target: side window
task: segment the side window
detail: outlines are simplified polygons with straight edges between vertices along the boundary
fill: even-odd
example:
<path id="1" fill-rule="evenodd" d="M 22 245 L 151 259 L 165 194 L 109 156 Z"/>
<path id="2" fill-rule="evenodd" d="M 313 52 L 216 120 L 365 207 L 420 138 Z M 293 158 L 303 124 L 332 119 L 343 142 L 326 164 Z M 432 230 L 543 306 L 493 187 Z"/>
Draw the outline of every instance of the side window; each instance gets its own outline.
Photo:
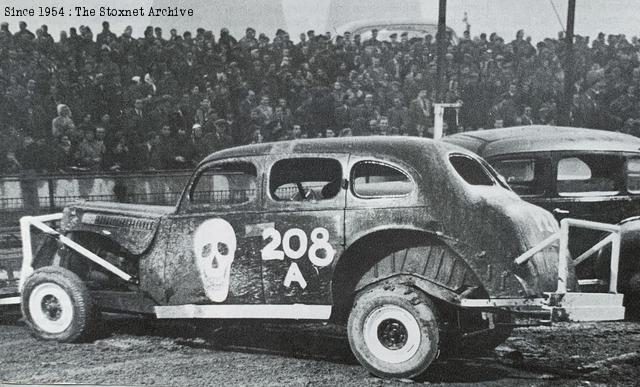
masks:
<path id="1" fill-rule="evenodd" d="M 414 188 L 414 184 L 407 174 L 397 168 L 379 162 L 369 161 L 358 162 L 352 169 L 351 178 L 351 185 L 354 195 L 363 198 L 398 197 L 405 196 L 412 192 Z"/>
<path id="2" fill-rule="evenodd" d="M 640 158 L 629 158 L 627 161 L 627 183 L 628 191 L 632 193 L 640 193 Z"/>
<path id="3" fill-rule="evenodd" d="M 257 173 L 254 165 L 246 162 L 233 162 L 216 165 L 205 170 L 198 176 L 196 181 L 193 185 L 189 195 L 191 203 L 197 205 L 215 204 L 218 205 L 235 205 L 249 202 L 255 200 L 257 196 Z"/>
<path id="4" fill-rule="evenodd" d="M 457 154 L 459 155 L 451 155 L 448 159 L 455 170 L 468 184 L 475 185 L 480 185 L 491 186 L 496 184 L 488 173 L 478 161 L 466 155 Z"/>
<path id="5" fill-rule="evenodd" d="M 271 170 L 269 182 L 269 191 L 272 198 L 276 201 L 317 201 L 331 199 L 338 195 L 342 186 L 342 168 L 340 162 L 334 159 L 324 158 L 293 158 L 280 160 L 274 164 Z"/>
<path id="6" fill-rule="evenodd" d="M 613 155 L 603 155 L 593 154 L 591 155 L 582 155 L 571 157 L 567 157 L 559 160 L 557 167 L 557 190 L 561 196 L 566 196 L 592 194 L 615 195 L 619 190 L 619 176 L 622 171 L 623 165 L 623 158 Z"/>
<path id="7" fill-rule="evenodd" d="M 544 166 L 543 161 L 530 158 L 531 159 L 520 159 L 498 160 L 493 163 L 493 167 L 504 177 L 511 188 L 520 195 L 538 195 L 544 193 L 544 187 L 541 181 Z"/>

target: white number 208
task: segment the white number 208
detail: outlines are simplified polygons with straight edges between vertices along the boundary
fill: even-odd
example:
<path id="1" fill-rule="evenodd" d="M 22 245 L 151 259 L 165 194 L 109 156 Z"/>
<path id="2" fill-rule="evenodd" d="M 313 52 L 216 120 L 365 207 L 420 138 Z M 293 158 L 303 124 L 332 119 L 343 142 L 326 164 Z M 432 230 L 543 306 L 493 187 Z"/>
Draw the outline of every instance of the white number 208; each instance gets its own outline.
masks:
<path id="1" fill-rule="evenodd" d="M 320 227 L 313 229 L 310 234 L 311 243 L 310 247 L 306 233 L 302 230 L 298 228 L 292 228 L 288 230 L 282 236 L 279 231 L 272 227 L 263 230 L 262 236 L 264 240 L 271 239 L 264 247 L 261 251 L 262 260 L 283 260 L 285 255 L 290 259 L 295 260 L 301 258 L 307 252 L 310 262 L 317 267 L 323 267 L 328 266 L 332 262 L 335 255 L 335 251 L 329 243 L 329 233 L 327 229 Z M 291 245 L 291 238 L 297 237 L 299 242 L 298 247 L 294 249 Z M 282 243 L 282 251 L 278 249 Z M 319 251 L 325 252 L 319 256 Z"/>

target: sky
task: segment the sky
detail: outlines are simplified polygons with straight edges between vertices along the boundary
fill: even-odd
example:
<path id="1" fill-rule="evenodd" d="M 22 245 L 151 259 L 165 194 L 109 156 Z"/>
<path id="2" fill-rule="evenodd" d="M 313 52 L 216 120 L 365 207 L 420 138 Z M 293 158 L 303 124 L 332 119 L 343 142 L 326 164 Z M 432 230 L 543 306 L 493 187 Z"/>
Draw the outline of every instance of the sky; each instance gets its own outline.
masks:
<path id="1" fill-rule="evenodd" d="M 48 24 L 50 33 L 57 39 L 60 30 L 88 24 L 96 35 L 101 29 L 102 20 L 109 20 L 113 32 L 120 34 L 128 24 L 134 28 L 134 35 L 139 36 L 147 25 L 162 26 L 167 36 L 170 28 L 175 27 L 180 32 L 201 26 L 214 31 L 216 36 L 222 27 L 228 27 L 236 37 L 242 37 L 247 26 L 252 26 L 272 38 L 278 28 L 284 27 L 295 40 L 299 33 L 311 29 L 321 32 L 332 31 L 341 24 L 352 20 L 415 17 L 419 16 L 428 20 L 437 20 L 438 0 L 182 0 L 125 0 L 58 0 L 55 4 L 64 8 L 65 16 L 38 16 L 39 8 L 54 4 L 46 0 L 3 0 L 0 20 L 9 22 L 11 31 L 16 32 L 19 20 L 25 20 L 32 31 L 44 24 Z M 482 32 L 496 32 L 510 42 L 519 28 L 536 41 L 555 36 L 566 24 L 567 0 L 448 0 L 447 23 L 461 35 L 464 28 L 463 18 L 466 12 L 473 37 Z M 640 35 L 640 18 L 637 11 L 638 0 L 577 0 L 575 32 L 579 34 L 594 37 L 601 31 L 608 33 L 623 33 L 629 36 Z M 99 11 L 100 7 L 128 8 L 143 7 L 147 13 L 149 6 L 193 8 L 194 17 L 124 17 L 76 16 L 72 8 L 82 5 Z M 5 16 L 5 7 L 33 8 L 37 15 L 25 17 Z"/>

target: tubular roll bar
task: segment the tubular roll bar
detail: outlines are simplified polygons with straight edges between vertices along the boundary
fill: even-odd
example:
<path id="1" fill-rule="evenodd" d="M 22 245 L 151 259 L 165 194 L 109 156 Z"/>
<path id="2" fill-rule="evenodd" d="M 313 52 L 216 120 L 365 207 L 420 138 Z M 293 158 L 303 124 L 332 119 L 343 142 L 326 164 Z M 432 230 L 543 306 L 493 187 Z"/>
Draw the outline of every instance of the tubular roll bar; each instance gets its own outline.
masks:
<path id="1" fill-rule="evenodd" d="M 20 219 L 20 227 L 22 243 L 23 259 L 19 284 L 19 289 L 21 292 L 26 279 L 33 271 L 32 262 L 33 264 L 33 256 L 31 236 L 31 226 L 35 227 L 47 234 L 55 238 L 65 245 L 126 281 L 131 282 L 135 281 L 134 277 L 124 272 L 104 259 L 67 237 L 45 224 L 45 222 L 57 221 L 62 219 L 63 213 L 57 213 L 39 216 L 25 216 Z"/>
<path id="2" fill-rule="evenodd" d="M 567 281 L 569 269 L 569 262 L 571 259 L 568 247 L 569 227 L 577 227 L 607 232 L 610 234 L 578 257 L 572 262 L 577 265 L 587 259 L 610 243 L 612 247 L 611 252 L 609 293 L 617 294 L 618 271 L 621 239 L 621 227 L 617 225 L 577 219 L 569 218 L 565 218 L 560 221 L 560 230 L 516 258 L 514 262 L 519 265 L 525 263 L 535 254 L 559 240 L 558 283 L 557 293 L 562 294 L 567 293 Z"/>

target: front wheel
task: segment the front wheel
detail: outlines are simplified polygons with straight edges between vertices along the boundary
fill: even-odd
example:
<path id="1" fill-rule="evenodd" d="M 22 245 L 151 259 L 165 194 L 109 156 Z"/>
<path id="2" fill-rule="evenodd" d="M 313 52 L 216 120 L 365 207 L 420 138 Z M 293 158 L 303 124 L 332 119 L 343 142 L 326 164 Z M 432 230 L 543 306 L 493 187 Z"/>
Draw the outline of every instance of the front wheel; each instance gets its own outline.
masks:
<path id="1" fill-rule="evenodd" d="M 348 322 L 348 337 L 352 351 L 361 364 L 372 373 L 380 377 L 407 378 L 415 378 L 422 374 L 437 357 L 439 345 L 439 326 L 435 307 L 426 294 L 410 286 L 390 283 L 381 283 L 360 292 L 356 297 Z"/>
<path id="2" fill-rule="evenodd" d="M 22 312 L 26 322 L 35 337 L 45 340 L 53 340 L 61 342 L 75 342 L 83 340 L 88 336 L 95 321 L 93 304 L 87 287 L 75 273 L 60 267 L 48 266 L 37 269 L 27 279 L 23 287 L 21 304 Z"/>

